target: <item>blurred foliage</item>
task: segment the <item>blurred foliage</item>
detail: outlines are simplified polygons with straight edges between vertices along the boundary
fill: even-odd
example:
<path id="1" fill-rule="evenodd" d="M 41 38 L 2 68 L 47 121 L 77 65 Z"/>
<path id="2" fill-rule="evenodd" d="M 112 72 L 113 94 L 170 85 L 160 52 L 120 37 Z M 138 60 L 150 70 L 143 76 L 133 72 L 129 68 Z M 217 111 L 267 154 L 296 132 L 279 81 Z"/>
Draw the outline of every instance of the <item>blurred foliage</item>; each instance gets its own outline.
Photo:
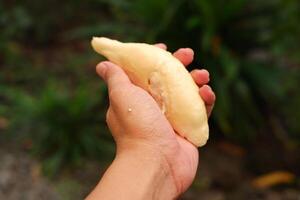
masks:
<path id="1" fill-rule="evenodd" d="M 300 5 L 299 1 L 252 1 L 240 0 L 222 1 L 197 0 L 187 1 L 182 0 L 172 1 L 150 1 L 142 0 L 135 2 L 133 10 L 137 18 L 141 18 L 143 22 L 148 25 L 147 38 L 149 42 L 160 41 L 166 41 L 170 46 L 172 50 L 185 46 L 190 46 L 196 51 L 196 57 L 193 65 L 197 67 L 202 66 L 211 71 L 212 85 L 217 95 L 217 101 L 213 117 L 213 127 L 217 127 L 224 134 L 239 141 L 247 141 L 254 138 L 261 131 L 269 131 L 271 118 L 276 117 L 280 127 L 286 125 L 283 121 L 291 122 L 295 117 L 291 113 L 287 115 L 283 114 L 285 109 L 290 110 L 292 105 L 286 105 L 287 95 L 296 91 L 300 81 L 291 74 L 296 73 L 300 70 L 292 68 L 287 61 L 299 63 L 300 50 L 298 46 L 300 42 L 299 31 L 300 16 L 298 11 Z M 299 126 L 295 122 L 296 130 L 289 129 L 290 125 L 285 128 L 290 136 L 299 133 Z M 296 100 L 293 105 L 299 107 L 300 102 Z M 287 83 L 294 80 L 293 84 Z M 295 99 L 298 97 L 289 97 Z"/>
<path id="2" fill-rule="evenodd" d="M 64 85 L 60 85 L 55 81 L 49 81 L 43 90 L 40 94 L 34 97 L 21 91 L 5 89 L 1 90 L 14 106 L 7 117 L 12 119 L 11 124 L 12 127 L 10 131 L 13 132 L 14 137 L 19 139 L 23 144 L 23 148 L 31 150 L 33 154 L 44 160 L 44 172 L 49 175 L 54 175 L 61 166 L 66 165 L 70 166 L 74 165 L 78 165 L 82 163 L 82 158 L 101 158 L 101 156 L 111 156 L 114 151 L 111 145 L 107 132 L 103 123 L 104 113 L 98 114 L 103 108 L 102 104 L 104 92 L 100 93 L 90 93 L 95 86 L 85 85 L 81 85 L 77 88 L 73 89 Z M 100 85 L 103 89 L 103 85 Z"/>
<path id="3" fill-rule="evenodd" d="M 44 160 L 46 173 L 53 174 L 61 166 L 67 164 L 78 164 L 86 157 L 98 157 L 107 151 L 112 152 L 113 148 L 110 137 L 105 126 L 106 91 L 94 72 L 94 66 L 100 59 L 89 47 L 89 41 L 92 35 L 104 35 L 126 41 L 165 42 L 171 51 L 188 46 L 195 50 L 195 58 L 191 68 L 207 68 L 211 75 L 211 84 L 217 94 L 217 100 L 211 123 L 212 132 L 220 132 L 227 137 L 239 142 L 249 142 L 262 133 L 270 133 L 286 142 L 300 142 L 299 113 L 295 112 L 300 106 L 300 95 L 297 88 L 300 83 L 299 71 L 300 55 L 300 26 L 300 2 L 296 0 L 268 0 L 264 1 L 254 0 L 217 0 L 213 1 L 207 0 L 108 0 L 64 1 L 50 0 L 40 1 L 34 0 L 25 2 L 4 0 L 0 2 L 0 103 L 0 115 L 7 117 L 11 122 L 9 131 L 19 136 L 24 141 L 32 141 L 31 151 Z"/>

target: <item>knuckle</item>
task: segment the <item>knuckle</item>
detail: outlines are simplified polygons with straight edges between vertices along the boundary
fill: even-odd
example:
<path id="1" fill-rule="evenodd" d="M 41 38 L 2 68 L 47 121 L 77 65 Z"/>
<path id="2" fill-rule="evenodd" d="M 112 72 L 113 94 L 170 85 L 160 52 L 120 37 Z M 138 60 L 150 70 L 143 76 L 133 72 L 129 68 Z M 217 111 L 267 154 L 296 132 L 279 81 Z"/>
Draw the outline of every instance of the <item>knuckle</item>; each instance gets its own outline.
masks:
<path id="1" fill-rule="evenodd" d="M 111 115 L 112 113 L 110 112 L 112 112 L 111 109 L 112 108 L 109 108 L 106 113 L 106 123 L 108 123 L 108 125 L 111 117 Z"/>
<path id="2" fill-rule="evenodd" d="M 118 95 L 120 91 L 120 89 L 116 88 L 112 88 L 114 89 L 109 90 L 109 98 L 111 99 L 118 98 Z"/>
<path id="3" fill-rule="evenodd" d="M 121 89 L 112 89 L 109 93 L 109 100 L 111 105 L 115 107 L 117 104 L 118 106 L 118 102 L 123 99 L 122 94 L 120 90 Z"/>

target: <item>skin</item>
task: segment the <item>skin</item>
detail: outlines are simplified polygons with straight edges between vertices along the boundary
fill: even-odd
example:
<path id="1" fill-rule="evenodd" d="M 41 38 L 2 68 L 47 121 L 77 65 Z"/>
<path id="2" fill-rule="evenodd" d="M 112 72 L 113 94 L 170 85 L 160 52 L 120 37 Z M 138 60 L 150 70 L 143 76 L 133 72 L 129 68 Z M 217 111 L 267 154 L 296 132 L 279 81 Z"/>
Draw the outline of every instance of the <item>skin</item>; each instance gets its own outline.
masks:
<path id="1" fill-rule="evenodd" d="M 96 70 L 100 77 L 107 83 L 109 94 L 110 105 L 107 113 L 106 120 L 117 146 L 116 157 L 95 188 L 86 199 L 90 200 L 107 199 L 128 199 L 132 200 L 137 199 L 175 199 L 183 193 L 191 184 L 194 179 L 198 165 L 198 149 L 192 144 L 176 134 L 168 121 L 162 113 L 153 98 L 144 90 L 131 83 L 128 77 L 120 67 L 108 61 L 104 61 L 97 65 Z M 202 70 L 196 69 L 191 72 L 191 76 L 199 87 L 199 94 L 205 102 L 208 116 L 210 115 L 214 105 L 215 99 L 215 95 L 211 88 L 206 84 L 209 82 L 209 74 L 207 70 L 203 69 Z M 186 66 L 192 62 L 194 53 L 192 49 L 188 48 L 182 48 L 172 54 Z M 155 44 L 160 48 L 164 49 L 168 48 L 163 44 Z"/>

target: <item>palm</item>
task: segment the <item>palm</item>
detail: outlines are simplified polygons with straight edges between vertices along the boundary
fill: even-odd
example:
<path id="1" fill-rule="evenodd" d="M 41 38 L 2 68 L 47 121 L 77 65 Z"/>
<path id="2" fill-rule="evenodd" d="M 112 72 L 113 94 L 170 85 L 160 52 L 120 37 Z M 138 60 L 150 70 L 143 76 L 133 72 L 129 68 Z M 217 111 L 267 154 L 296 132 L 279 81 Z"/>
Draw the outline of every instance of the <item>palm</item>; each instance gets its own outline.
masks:
<path id="1" fill-rule="evenodd" d="M 178 154 L 174 159 L 174 164 L 176 164 L 176 167 L 174 171 L 174 176 L 177 177 L 178 182 L 177 185 L 179 186 L 180 192 L 184 191 L 189 187 L 193 180 L 195 176 L 197 170 L 198 164 L 198 159 L 199 155 L 198 150 L 196 147 L 186 140 L 179 136 L 176 136 L 176 137 L 178 144 Z"/>
<path id="2" fill-rule="evenodd" d="M 198 156 L 199 158 L 198 149 L 194 145 L 182 137 L 177 134 L 172 130 L 162 135 L 158 141 L 156 138 L 148 138 L 148 141 L 153 145 L 155 149 L 159 150 L 160 155 L 164 157 L 167 162 L 167 166 L 168 166 L 173 178 L 174 183 L 176 186 L 179 193 L 183 192 L 189 187 L 193 180 L 195 176 L 197 170 L 198 164 Z"/>

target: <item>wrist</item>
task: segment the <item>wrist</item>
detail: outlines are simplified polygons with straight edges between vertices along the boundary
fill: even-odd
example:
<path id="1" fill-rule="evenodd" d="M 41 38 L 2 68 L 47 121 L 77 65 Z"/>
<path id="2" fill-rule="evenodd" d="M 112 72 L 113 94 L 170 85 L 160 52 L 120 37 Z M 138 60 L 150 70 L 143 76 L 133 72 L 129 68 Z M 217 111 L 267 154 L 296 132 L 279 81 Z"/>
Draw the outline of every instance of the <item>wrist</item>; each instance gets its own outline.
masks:
<path id="1" fill-rule="evenodd" d="M 140 144 L 129 147 L 128 145 L 126 149 L 118 149 L 116 157 L 112 165 L 118 166 L 118 168 L 122 168 L 124 173 L 126 173 L 126 177 L 136 190 L 136 194 L 142 198 L 140 199 L 149 199 L 151 196 L 151 199 L 175 199 L 179 195 L 172 174 L 172 172 L 166 160 L 162 154 L 155 147 L 142 144 Z"/>
<path id="2" fill-rule="evenodd" d="M 116 156 L 113 162 L 107 170 L 94 190 L 89 195 L 86 199 L 88 200 L 105 199 L 113 200 L 117 199 L 132 200 L 148 199 L 163 200 L 175 199 L 179 194 L 177 189 L 170 169 L 166 161 L 159 151 L 155 151 L 153 147 L 146 145 L 130 145 L 128 144 L 125 149 L 120 148 L 119 144 L 118 147 Z"/>

